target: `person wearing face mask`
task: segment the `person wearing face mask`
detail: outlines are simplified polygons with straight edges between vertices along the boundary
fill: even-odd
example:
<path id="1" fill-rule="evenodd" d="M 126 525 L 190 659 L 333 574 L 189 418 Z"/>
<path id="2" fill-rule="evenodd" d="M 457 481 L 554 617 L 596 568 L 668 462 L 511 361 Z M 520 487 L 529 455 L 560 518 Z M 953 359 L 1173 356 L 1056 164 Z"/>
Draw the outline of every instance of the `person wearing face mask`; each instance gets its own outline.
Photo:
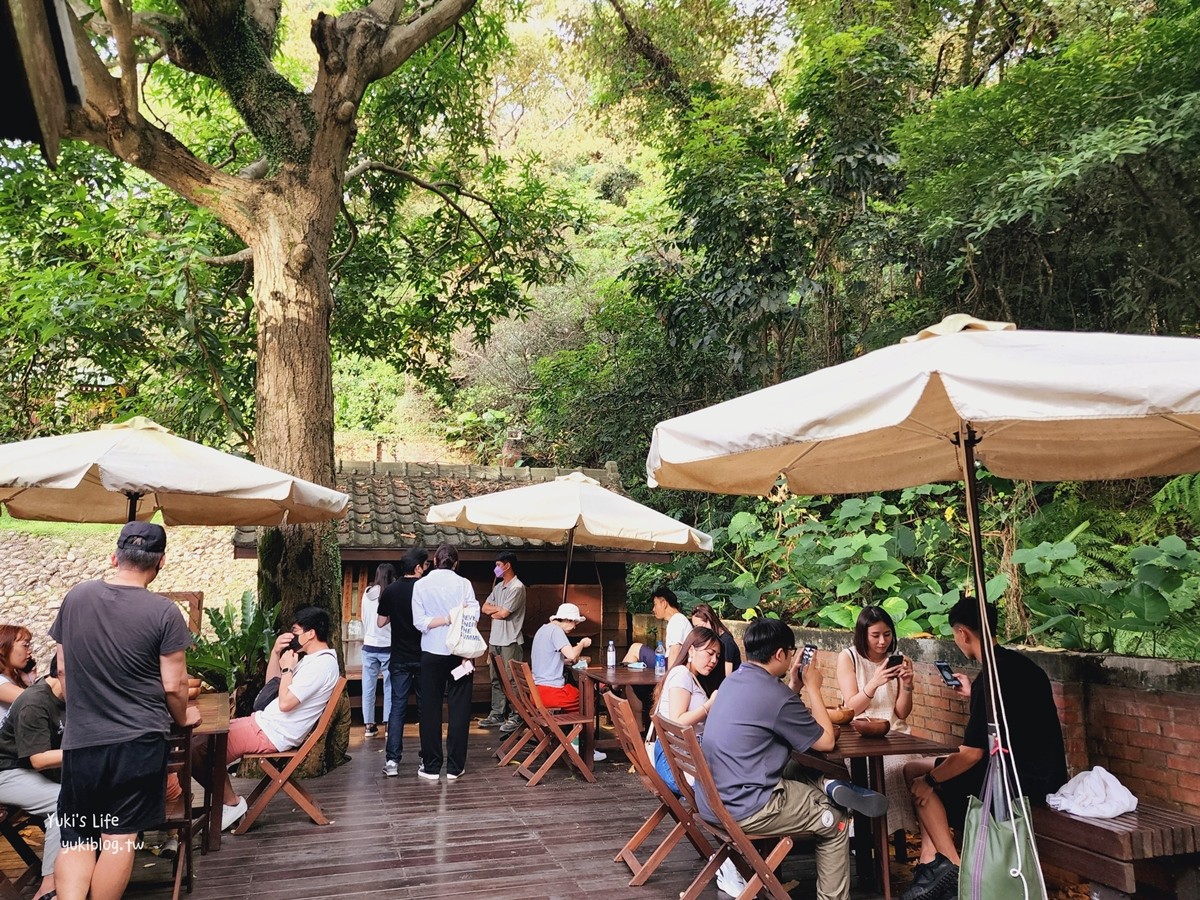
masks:
<path id="1" fill-rule="evenodd" d="M 523 661 L 523 627 L 526 599 L 526 587 L 516 575 L 514 568 L 517 558 L 514 553 L 507 551 L 497 554 L 494 571 L 497 582 L 480 610 L 492 619 L 489 637 L 489 664 L 491 675 L 491 709 L 489 715 L 479 721 L 478 725 L 483 728 L 500 727 L 503 732 L 510 733 L 520 726 L 520 717 L 509 706 L 501 684 L 499 674 L 492 660 L 493 655 L 508 661 L 514 660 Z"/>
<path id="2" fill-rule="evenodd" d="M 304 740 L 321 715 L 340 676 L 336 652 L 329 646 L 330 622 L 328 612 L 314 607 L 306 607 L 297 611 L 289 631 L 278 636 L 272 648 L 266 674 L 268 679 L 279 677 L 279 695 L 262 710 L 230 721 L 226 753 L 226 768 L 247 753 L 267 753 L 294 749 Z M 232 827 L 247 812 L 247 801 L 236 794 L 227 772 L 219 788 L 223 798 L 222 831 Z M 202 775 L 210 770 L 206 762 L 208 742 L 198 738 L 193 746 L 193 773 L 204 784 Z"/>

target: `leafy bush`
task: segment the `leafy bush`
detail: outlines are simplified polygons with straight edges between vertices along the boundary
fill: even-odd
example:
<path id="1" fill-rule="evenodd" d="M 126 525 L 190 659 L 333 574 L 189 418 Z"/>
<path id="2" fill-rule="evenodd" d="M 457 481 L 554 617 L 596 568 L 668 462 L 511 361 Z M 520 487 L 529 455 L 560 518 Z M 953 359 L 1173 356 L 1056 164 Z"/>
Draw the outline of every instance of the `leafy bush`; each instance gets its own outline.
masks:
<path id="1" fill-rule="evenodd" d="M 197 636 L 187 655 L 188 671 L 217 690 L 230 692 L 261 682 L 273 643 L 277 635 L 279 604 L 264 610 L 253 591 L 245 591 L 239 605 L 229 604 L 220 609 L 210 607 L 205 609 L 213 637 Z"/>
<path id="2" fill-rule="evenodd" d="M 403 389 L 403 378 L 392 365 L 384 361 L 371 359 L 355 354 L 348 354 L 334 360 L 333 380 L 335 427 L 342 429 L 355 429 L 376 430 L 392 418 Z"/>

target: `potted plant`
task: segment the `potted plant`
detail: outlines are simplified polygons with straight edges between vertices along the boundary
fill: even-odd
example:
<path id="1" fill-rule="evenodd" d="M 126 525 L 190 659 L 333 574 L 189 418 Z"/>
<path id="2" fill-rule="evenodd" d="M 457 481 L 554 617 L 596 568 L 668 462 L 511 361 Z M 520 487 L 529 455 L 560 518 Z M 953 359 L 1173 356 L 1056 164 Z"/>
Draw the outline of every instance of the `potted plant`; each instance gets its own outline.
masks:
<path id="1" fill-rule="evenodd" d="M 278 632 L 276 623 L 279 608 L 278 603 L 267 610 L 261 607 L 253 591 L 245 591 L 239 604 L 229 604 L 222 608 L 206 608 L 211 635 L 198 635 L 187 655 L 188 673 L 199 678 L 213 690 L 230 694 L 234 699 L 237 715 L 248 714 L 256 692 L 262 685 L 271 648 Z"/>

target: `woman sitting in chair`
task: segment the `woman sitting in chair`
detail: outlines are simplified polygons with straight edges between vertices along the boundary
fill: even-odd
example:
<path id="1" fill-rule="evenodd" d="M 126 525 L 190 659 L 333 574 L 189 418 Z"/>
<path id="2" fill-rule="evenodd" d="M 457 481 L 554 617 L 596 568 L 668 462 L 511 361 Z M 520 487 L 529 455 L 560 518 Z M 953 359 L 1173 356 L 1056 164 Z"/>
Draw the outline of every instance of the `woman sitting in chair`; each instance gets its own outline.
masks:
<path id="1" fill-rule="evenodd" d="M 684 640 L 674 664 L 658 687 L 655 706 L 657 714 L 683 725 L 691 725 L 701 739 L 705 720 L 716 693 L 709 697 L 705 692 L 698 679 L 711 673 L 720 658 L 721 646 L 717 635 L 708 627 L 694 627 Z M 670 789 L 678 795 L 679 790 L 660 743 L 656 740 L 653 757 L 655 767 Z"/>

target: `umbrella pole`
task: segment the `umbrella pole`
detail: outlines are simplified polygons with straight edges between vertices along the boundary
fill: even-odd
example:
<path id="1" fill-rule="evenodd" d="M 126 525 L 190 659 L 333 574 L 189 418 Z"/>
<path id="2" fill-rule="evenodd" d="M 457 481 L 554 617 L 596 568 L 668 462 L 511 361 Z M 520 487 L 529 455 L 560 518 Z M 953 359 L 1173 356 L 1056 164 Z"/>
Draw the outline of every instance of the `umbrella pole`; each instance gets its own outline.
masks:
<path id="1" fill-rule="evenodd" d="M 564 572 L 562 595 L 562 603 L 566 603 L 569 577 L 573 554 L 576 526 L 574 526 L 569 530 L 566 552 L 566 562 Z"/>
<path id="2" fill-rule="evenodd" d="M 127 522 L 135 521 L 137 517 L 137 508 L 142 494 L 134 491 L 127 491 L 126 496 L 128 500 L 127 518 Z"/>

